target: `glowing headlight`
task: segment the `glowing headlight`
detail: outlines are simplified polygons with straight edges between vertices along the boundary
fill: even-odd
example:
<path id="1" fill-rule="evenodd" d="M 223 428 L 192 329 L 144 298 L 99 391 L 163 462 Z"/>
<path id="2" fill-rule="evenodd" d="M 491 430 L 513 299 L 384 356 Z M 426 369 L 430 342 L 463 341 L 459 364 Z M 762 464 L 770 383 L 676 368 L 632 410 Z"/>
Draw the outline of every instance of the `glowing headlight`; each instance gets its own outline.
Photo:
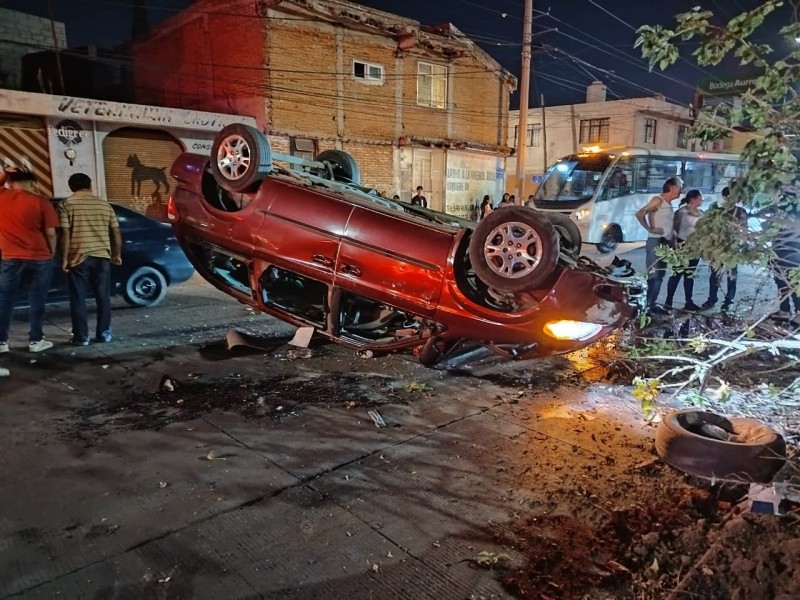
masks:
<path id="1" fill-rule="evenodd" d="M 585 219 L 589 217 L 591 213 L 590 209 L 581 209 L 572 214 L 573 215 L 575 220 L 578 221 Z"/>
<path id="2" fill-rule="evenodd" d="M 549 321 L 544 327 L 544 332 L 556 339 L 563 340 L 574 340 L 581 341 L 592 337 L 599 333 L 603 326 L 596 324 L 569 320 Z"/>

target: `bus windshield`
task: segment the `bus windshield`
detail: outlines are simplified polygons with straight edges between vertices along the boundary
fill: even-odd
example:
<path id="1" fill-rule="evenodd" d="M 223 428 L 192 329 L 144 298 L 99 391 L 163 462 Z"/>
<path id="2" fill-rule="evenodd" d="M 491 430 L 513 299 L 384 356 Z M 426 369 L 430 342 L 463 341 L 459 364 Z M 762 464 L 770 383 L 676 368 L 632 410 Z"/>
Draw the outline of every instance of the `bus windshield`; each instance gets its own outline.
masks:
<path id="1" fill-rule="evenodd" d="M 548 170 L 533 199 L 547 202 L 560 201 L 573 201 L 592 197 L 596 191 L 603 174 L 615 157 L 605 154 L 573 155 L 558 162 Z"/>

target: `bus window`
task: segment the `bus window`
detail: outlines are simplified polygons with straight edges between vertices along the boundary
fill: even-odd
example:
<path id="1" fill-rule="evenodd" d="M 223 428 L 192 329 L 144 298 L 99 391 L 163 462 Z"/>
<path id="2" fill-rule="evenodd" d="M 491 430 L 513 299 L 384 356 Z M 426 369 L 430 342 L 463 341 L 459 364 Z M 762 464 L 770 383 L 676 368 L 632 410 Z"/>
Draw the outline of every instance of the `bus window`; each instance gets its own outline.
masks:
<path id="1" fill-rule="evenodd" d="M 598 201 L 610 200 L 622 196 L 627 195 L 631 193 L 631 184 L 634 180 L 634 166 L 633 159 L 628 156 L 617 161 L 611 169 L 611 171 L 604 181 L 602 190 L 597 196 Z"/>
<path id="2" fill-rule="evenodd" d="M 685 164 L 684 177 L 684 188 L 687 190 L 699 189 L 697 190 L 708 192 L 713 190 L 715 182 L 714 171 L 714 164 L 710 161 L 695 161 L 687 160 Z"/>
<path id="3" fill-rule="evenodd" d="M 667 179 L 681 175 L 682 167 L 682 162 L 680 159 L 652 156 L 649 162 L 647 185 L 647 192 L 659 194 L 662 193 L 664 183 Z"/>
<path id="4" fill-rule="evenodd" d="M 593 196 L 600 182 L 601 178 L 611 162 L 612 158 L 605 154 L 593 154 L 585 155 L 581 154 L 568 157 L 560 161 L 548 170 L 543 181 L 534 195 L 534 200 L 547 201 L 573 201 Z"/>

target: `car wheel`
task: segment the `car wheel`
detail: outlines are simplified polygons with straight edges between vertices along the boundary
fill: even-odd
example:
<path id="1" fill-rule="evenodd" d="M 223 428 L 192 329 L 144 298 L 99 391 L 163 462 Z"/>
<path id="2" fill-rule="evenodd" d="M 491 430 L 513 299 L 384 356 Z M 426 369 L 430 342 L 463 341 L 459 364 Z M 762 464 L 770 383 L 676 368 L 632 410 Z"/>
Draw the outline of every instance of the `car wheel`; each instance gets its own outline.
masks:
<path id="1" fill-rule="evenodd" d="M 315 159 L 316 161 L 326 163 L 328 167 L 328 172 L 323 176 L 330 177 L 334 180 L 357 185 L 361 184 L 360 170 L 355 160 L 349 153 L 339 150 L 326 150 L 319 154 Z"/>
<path id="2" fill-rule="evenodd" d="M 560 247 L 569 251 L 580 253 L 582 245 L 582 237 L 580 231 L 574 221 L 565 214 L 548 212 L 549 213 L 543 213 L 555 228 L 559 236 L 560 243 Z"/>
<path id="3" fill-rule="evenodd" d="M 152 267 L 144 266 L 136 270 L 128 277 L 123 286 L 122 295 L 125 301 L 134 306 L 145 307 L 155 306 L 161 303 L 166 295 L 167 283 L 163 274 L 158 270 Z"/>
<path id="4" fill-rule="evenodd" d="M 525 207 L 504 207 L 490 213 L 478 225 L 470 238 L 469 255 L 473 270 L 485 284 L 500 291 L 516 292 L 534 288 L 548 279 L 557 263 L 559 252 L 558 234 L 555 228 L 543 214 Z"/>
<path id="5" fill-rule="evenodd" d="M 713 479 L 762 482 L 769 482 L 785 462 L 786 446 L 784 439 L 769 427 L 755 420 L 743 418 L 727 418 L 706 411 L 687 410 L 670 413 L 664 417 L 656 432 L 656 451 L 669 465 L 692 475 Z"/>
<path id="6" fill-rule="evenodd" d="M 622 240 L 622 236 L 621 231 L 618 225 L 609 225 L 603 232 L 600 243 L 597 244 L 598 251 L 604 254 L 610 253 L 614 251 Z"/>
<path id="7" fill-rule="evenodd" d="M 217 134 L 212 145 L 210 166 L 215 179 L 222 188 L 235 193 L 255 192 L 262 179 L 272 171 L 272 157 L 268 139 L 259 131 L 253 127 L 241 124 L 233 124 L 225 127 Z"/>

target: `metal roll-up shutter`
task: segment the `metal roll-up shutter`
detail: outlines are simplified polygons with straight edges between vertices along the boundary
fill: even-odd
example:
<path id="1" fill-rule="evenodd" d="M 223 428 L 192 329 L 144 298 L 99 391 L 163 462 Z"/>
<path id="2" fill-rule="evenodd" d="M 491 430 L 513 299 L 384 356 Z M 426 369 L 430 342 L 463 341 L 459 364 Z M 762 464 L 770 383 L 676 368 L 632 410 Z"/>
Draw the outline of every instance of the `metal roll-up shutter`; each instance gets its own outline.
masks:
<path id="1" fill-rule="evenodd" d="M 31 170 L 37 178 L 38 190 L 40 194 L 49 197 L 53 196 L 53 184 L 51 171 L 47 136 L 44 121 L 35 117 L 0 114 L 0 168 L 11 165 Z"/>
<path id="2" fill-rule="evenodd" d="M 181 144 L 171 135 L 164 131 L 133 128 L 122 128 L 109 134 L 103 141 L 103 153 L 107 200 L 132 208 L 136 211 L 166 222 L 166 210 L 170 192 L 174 184 L 169 175 L 170 167 L 179 154 L 183 152 Z"/>

